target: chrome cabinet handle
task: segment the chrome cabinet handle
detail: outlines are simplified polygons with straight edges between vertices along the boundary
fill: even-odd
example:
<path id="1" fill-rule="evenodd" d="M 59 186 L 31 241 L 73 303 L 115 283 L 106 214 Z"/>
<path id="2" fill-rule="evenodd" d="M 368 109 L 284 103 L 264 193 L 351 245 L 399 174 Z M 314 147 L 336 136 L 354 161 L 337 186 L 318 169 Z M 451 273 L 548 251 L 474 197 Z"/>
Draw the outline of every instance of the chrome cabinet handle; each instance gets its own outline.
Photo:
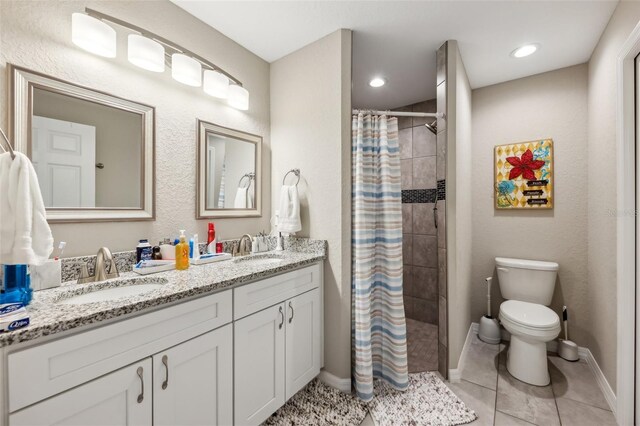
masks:
<path id="1" fill-rule="evenodd" d="M 283 323 L 284 325 L 285 317 L 283 311 L 283 309 L 281 305 L 279 308 L 279 313 L 281 317 L 281 321 L 279 325 L 279 329 L 282 329 Z"/>
<path id="2" fill-rule="evenodd" d="M 290 323 L 291 323 L 294 317 L 294 309 L 290 300 L 289 304 L 288 304 L 291 311 L 291 315 L 288 321 Z"/>
<path id="3" fill-rule="evenodd" d="M 144 382 L 143 371 L 143 367 L 138 367 L 137 370 L 137 374 L 140 380 L 141 384 L 141 391 L 137 398 L 137 403 L 142 403 L 144 399 Z"/>
<path id="4" fill-rule="evenodd" d="M 166 374 L 165 379 L 162 384 L 162 389 L 165 390 L 168 386 L 169 374 L 168 363 L 168 359 L 167 355 L 164 355 L 162 358 L 162 362 L 165 367 L 165 370 Z"/>

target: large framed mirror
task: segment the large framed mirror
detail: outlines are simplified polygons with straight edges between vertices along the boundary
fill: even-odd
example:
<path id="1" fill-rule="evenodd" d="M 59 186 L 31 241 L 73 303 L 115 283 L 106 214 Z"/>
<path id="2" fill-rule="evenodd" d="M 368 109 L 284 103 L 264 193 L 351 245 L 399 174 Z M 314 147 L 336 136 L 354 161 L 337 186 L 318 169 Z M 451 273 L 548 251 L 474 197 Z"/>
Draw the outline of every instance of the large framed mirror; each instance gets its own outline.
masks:
<path id="1" fill-rule="evenodd" d="M 261 215 L 261 161 L 262 137 L 241 131 L 228 128 L 197 119 L 197 210 L 196 219 L 235 217 L 256 217 Z"/>
<path id="2" fill-rule="evenodd" d="M 153 220 L 155 216 L 154 156 L 155 145 L 154 136 L 155 108 L 9 64 L 11 119 L 11 133 L 16 149 L 28 155 L 34 165 L 47 211 L 47 221 L 56 222 Z"/>

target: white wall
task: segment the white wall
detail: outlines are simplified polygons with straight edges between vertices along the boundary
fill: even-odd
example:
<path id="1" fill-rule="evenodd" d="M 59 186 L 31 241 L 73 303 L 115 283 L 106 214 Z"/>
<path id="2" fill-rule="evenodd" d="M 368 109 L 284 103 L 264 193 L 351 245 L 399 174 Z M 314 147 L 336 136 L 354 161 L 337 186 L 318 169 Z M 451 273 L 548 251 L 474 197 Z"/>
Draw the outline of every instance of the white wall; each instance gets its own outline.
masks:
<path id="1" fill-rule="evenodd" d="M 269 228 L 270 196 L 270 165 L 269 64 L 247 50 L 168 1 L 0 1 L 0 116 L 0 126 L 7 128 L 6 62 L 11 63 L 73 82 L 156 107 L 156 221 L 77 224 L 56 224 L 52 226 L 54 239 L 68 241 L 66 255 L 93 254 L 103 244 L 115 251 L 133 249 L 140 238 L 149 238 L 152 243 L 166 236 L 175 236 L 180 228 L 205 235 L 207 220 L 195 221 L 195 196 L 196 118 L 264 136 L 262 169 L 263 213 L 262 218 L 216 220 L 216 230 L 220 237 L 229 238 Z M 71 41 L 71 13 L 83 11 L 85 5 L 145 28 L 186 47 L 217 64 L 242 81 L 251 94 L 249 112 L 238 111 L 204 94 L 200 88 L 191 88 L 173 80 L 168 69 L 162 74 L 151 73 L 135 67 L 126 61 L 126 32 L 119 27 L 118 58 L 114 60 L 95 56 L 73 45 Z"/>
<path id="2" fill-rule="evenodd" d="M 589 172 L 588 185 L 588 227 L 587 231 L 588 247 L 587 263 L 588 283 L 586 294 L 586 309 L 592 314 L 586 318 L 583 327 L 588 330 L 584 345 L 590 349 L 612 388 L 616 390 L 616 333 L 614 320 L 617 316 L 616 283 L 616 215 L 613 211 L 616 207 L 616 116 L 617 88 L 616 59 L 623 44 L 640 19 L 640 2 L 624 2 L 619 3 L 588 64 L 588 152 L 587 163 Z"/>
<path id="3" fill-rule="evenodd" d="M 471 259 L 472 224 L 471 219 L 472 212 L 471 193 L 473 188 L 471 184 L 472 176 L 471 170 L 472 158 L 472 93 L 464 65 L 456 41 L 448 41 L 447 66 L 447 162 L 446 179 L 447 269 L 448 333 L 449 369 L 456 369 L 471 321 L 470 315 Z"/>
<path id="4" fill-rule="evenodd" d="M 498 256 L 556 261 L 561 267 L 552 306 L 559 314 L 563 303 L 569 308 L 571 338 L 581 346 L 588 346 L 591 341 L 590 321 L 593 315 L 604 322 L 609 322 L 600 312 L 590 309 L 588 301 L 587 268 L 587 197 L 599 197 L 604 194 L 588 194 L 587 178 L 600 179 L 604 171 L 601 167 L 587 168 L 587 65 L 583 64 L 487 87 L 473 91 L 472 199 L 473 211 L 473 255 L 471 291 L 471 319 L 477 322 L 484 313 L 486 296 L 484 277 L 494 276 L 493 301 L 493 314 L 497 314 L 501 298 L 495 271 L 494 257 Z M 550 210 L 524 210 L 498 211 L 494 209 L 494 146 L 504 144 L 552 137 L 554 144 L 554 208 Z"/>
<path id="5" fill-rule="evenodd" d="M 271 64 L 271 88 L 272 174 L 273 212 L 278 208 L 280 188 L 284 174 L 292 168 L 300 168 L 301 178 L 298 186 L 301 196 L 303 229 L 298 235 L 329 240 L 328 260 L 325 265 L 325 367 L 328 372 L 340 378 L 349 379 L 351 363 L 351 132 L 351 31 L 339 30 Z M 295 182 L 290 174 L 287 183 Z"/>

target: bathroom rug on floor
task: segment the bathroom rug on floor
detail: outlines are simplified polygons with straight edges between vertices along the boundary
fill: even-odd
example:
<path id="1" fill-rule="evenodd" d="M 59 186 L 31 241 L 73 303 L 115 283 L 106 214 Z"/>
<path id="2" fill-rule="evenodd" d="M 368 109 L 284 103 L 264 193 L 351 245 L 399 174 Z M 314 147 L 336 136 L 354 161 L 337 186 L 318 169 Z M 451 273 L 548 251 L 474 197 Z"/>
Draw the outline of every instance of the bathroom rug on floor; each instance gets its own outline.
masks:
<path id="1" fill-rule="evenodd" d="M 477 418 L 475 412 L 467 407 L 445 384 L 435 373 L 429 372 L 409 374 L 409 387 L 405 392 L 398 391 L 380 380 L 376 380 L 374 390 L 375 397 L 367 406 L 376 425 L 383 426 L 431 426 L 460 425 L 472 422 Z"/>
<path id="2" fill-rule="evenodd" d="M 326 385 L 315 378 L 307 386 L 297 393 L 282 407 L 264 422 L 262 426 L 325 426 L 349 426 L 360 425 L 367 413 L 366 405 L 357 398 Z"/>

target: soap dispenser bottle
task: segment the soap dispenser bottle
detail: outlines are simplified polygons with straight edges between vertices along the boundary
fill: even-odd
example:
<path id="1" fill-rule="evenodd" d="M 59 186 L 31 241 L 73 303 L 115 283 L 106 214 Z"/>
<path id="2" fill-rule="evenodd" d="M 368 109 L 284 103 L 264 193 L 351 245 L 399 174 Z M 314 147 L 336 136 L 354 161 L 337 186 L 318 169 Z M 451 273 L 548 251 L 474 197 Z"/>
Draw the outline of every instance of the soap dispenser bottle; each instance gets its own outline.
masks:
<path id="1" fill-rule="evenodd" d="M 185 234 L 185 230 L 180 230 L 179 243 L 175 247 L 176 270 L 185 270 L 189 268 L 189 245 L 187 242 Z"/>

